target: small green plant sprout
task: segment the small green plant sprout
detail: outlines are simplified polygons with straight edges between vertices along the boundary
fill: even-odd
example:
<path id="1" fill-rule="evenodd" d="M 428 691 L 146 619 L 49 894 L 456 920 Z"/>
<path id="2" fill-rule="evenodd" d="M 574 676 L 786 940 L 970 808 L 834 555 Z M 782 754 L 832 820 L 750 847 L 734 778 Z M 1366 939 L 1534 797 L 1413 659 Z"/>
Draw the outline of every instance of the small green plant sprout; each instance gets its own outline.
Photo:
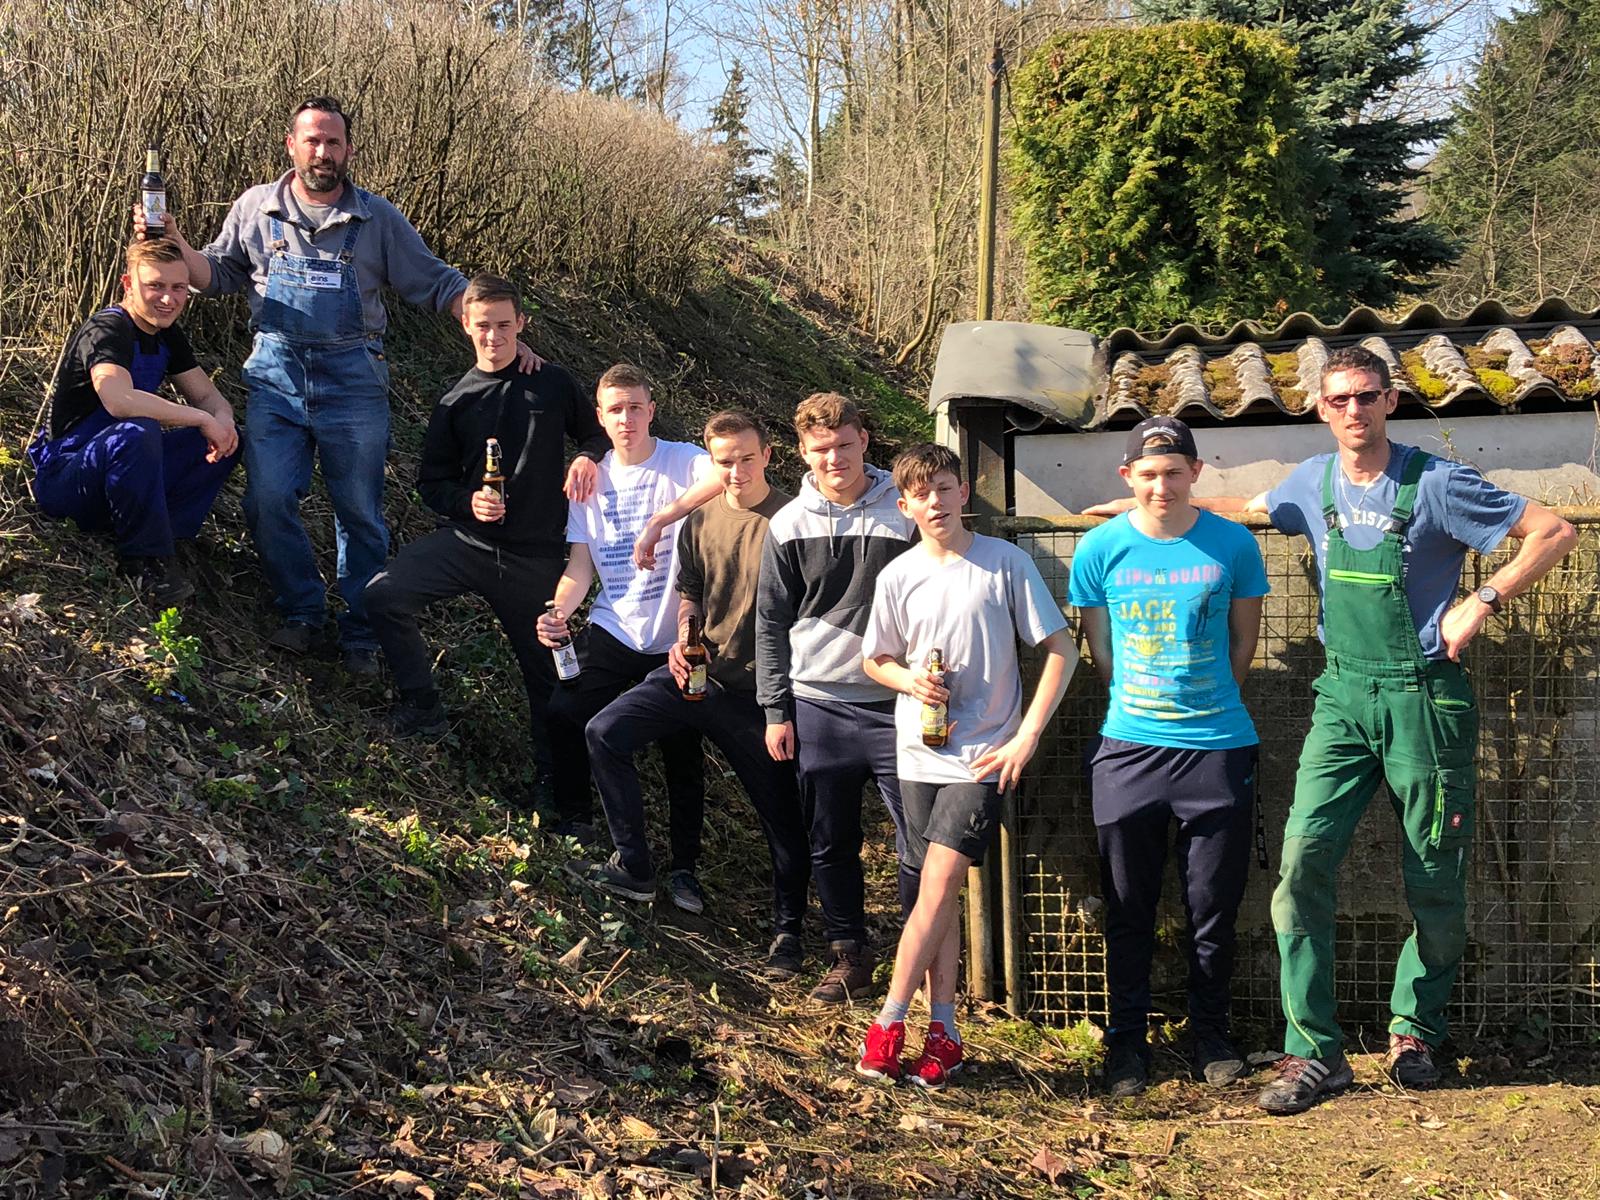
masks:
<path id="1" fill-rule="evenodd" d="M 182 616 L 178 609 L 169 607 L 158 616 L 151 627 L 155 642 L 154 669 L 146 685 L 153 694 L 160 695 L 170 690 L 185 694 L 192 690 L 198 681 L 201 665 L 201 642 L 199 636 L 182 633 Z"/>

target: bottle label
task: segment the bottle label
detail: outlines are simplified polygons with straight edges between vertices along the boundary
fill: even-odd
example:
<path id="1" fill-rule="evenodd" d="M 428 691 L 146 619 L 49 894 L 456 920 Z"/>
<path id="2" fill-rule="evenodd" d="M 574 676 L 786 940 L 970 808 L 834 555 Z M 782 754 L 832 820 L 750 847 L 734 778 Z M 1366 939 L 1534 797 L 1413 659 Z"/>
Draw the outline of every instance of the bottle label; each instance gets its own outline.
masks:
<path id="1" fill-rule="evenodd" d="M 926 736 L 945 736 L 947 727 L 947 705 L 940 703 L 938 704 L 924 704 L 922 709 L 921 724 L 922 733 Z"/>
<path id="2" fill-rule="evenodd" d="M 142 204 L 145 222 L 146 226 L 158 232 L 163 228 L 163 218 L 166 211 L 166 196 L 164 192 L 158 191 L 142 191 Z"/>
<path id="3" fill-rule="evenodd" d="M 563 681 L 570 681 L 579 675 L 581 669 L 574 646 L 570 643 L 556 648 L 553 651 L 558 678 Z"/>
<path id="4" fill-rule="evenodd" d="M 693 665 L 690 669 L 685 687 L 685 693 L 693 695 L 702 695 L 706 693 L 708 685 L 708 668 L 704 661 Z"/>

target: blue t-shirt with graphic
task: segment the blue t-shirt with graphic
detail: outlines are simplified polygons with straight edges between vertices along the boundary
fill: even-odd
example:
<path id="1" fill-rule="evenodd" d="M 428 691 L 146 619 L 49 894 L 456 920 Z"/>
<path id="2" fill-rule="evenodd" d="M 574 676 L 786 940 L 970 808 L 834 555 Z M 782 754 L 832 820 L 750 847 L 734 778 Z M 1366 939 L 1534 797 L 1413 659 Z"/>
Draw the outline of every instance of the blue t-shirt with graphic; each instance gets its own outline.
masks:
<path id="1" fill-rule="evenodd" d="M 1528 500 L 1491 484 L 1471 465 L 1432 456 L 1420 477 L 1416 502 L 1402 548 L 1405 592 L 1425 657 L 1436 660 L 1447 657 L 1438 633 L 1440 618 L 1457 597 L 1464 560 L 1469 548 L 1488 554 L 1496 549 L 1520 518 Z M 1369 486 L 1352 484 L 1337 465 L 1332 486 L 1338 515 L 1347 543 L 1357 551 L 1375 548 L 1388 530 L 1405 464 L 1416 448 L 1391 442 L 1391 457 L 1383 475 Z M 1306 536 L 1314 549 L 1319 580 L 1324 577 L 1327 529 L 1322 509 L 1322 480 L 1332 454 L 1320 454 L 1301 463 L 1284 482 L 1267 493 L 1268 511 L 1275 527 L 1285 533 Z"/>
<path id="2" fill-rule="evenodd" d="M 1176 539 L 1154 539 L 1137 530 L 1127 512 L 1090 531 L 1081 541 L 1071 561 L 1069 600 L 1080 608 L 1107 608 L 1113 660 L 1109 707 L 1101 731 L 1105 736 L 1139 744 L 1195 749 L 1230 749 L 1259 741 L 1231 670 L 1228 618 L 1233 600 L 1264 596 L 1270 589 L 1255 536 L 1242 526 L 1203 510 L 1190 530 Z"/>

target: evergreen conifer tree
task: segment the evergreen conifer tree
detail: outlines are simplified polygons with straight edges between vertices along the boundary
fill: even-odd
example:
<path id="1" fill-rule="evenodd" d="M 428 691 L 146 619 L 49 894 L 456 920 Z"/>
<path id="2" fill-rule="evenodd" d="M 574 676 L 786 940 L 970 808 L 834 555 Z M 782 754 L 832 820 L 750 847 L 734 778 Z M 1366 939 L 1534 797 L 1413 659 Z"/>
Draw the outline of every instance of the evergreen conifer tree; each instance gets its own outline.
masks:
<path id="1" fill-rule="evenodd" d="M 1297 76 L 1303 86 L 1308 119 L 1303 132 L 1324 161 L 1306 196 L 1312 208 L 1320 288 L 1334 309 L 1363 304 L 1384 307 L 1425 289 L 1424 277 L 1455 259 L 1456 247 L 1443 232 L 1425 220 L 1407 214 L 1409 189 L 1420 175 L 1411 157 L 1446 131 L 1448 119 L 1418 120 L 1383 114 L 1384 106 L 1404 80 L 1421 70 L 1423 29 L 1408 19 L 1404 0 L 1133 0 L 1135 13 L 1146 21 L 1212 20 L 1271 31 L 1298 50 Z"/>
<path id="2" fill-rule="evenodd" d="M 769 152 L 750 143 L 748 119 L 750 100 L 747 83 L 740 62 L 734 60 L 724 91 L 710 112 L 710 130 L 724 150 L 726 156 L 725 177 L 726 209 L 722 215 L 737 230 L 745 230 L 751 209 L 760 201 L 766 187 L 766 179 L 755 163 Z"/>

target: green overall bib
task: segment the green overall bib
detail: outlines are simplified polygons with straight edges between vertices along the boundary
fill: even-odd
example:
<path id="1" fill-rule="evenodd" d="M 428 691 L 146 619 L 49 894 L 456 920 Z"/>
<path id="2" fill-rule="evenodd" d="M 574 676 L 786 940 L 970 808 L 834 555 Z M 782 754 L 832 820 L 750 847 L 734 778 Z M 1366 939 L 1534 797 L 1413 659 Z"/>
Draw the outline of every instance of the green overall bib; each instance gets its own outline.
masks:
<path id="1" fill-rule="evenodd" d="M 1342 1049 L 1333 978 L 1337 872 L 1360 818 L 1381 781 L 1387 782 L 1403 834 L 1403 878 L 1414 927 L 1397 964 L 1391 1000 L 1391 1033 L 1415 1035 L 1435 1047 L 1445 1039 L 1447 1001 L 1466 945 L 1465 880 L 1473 826 L 1478 714 L 1470 679 L 1458 663 L 1425 659 L 1403 587 L 1402 544 L 1416 501 L 1417 485 L 1429 456 L 1414 450 L 1406 463 L 1387 532 L 1378 546 L 1364 551 L 1351 548 L 1340 527 L 1332 486 L 1339 457 L 1331 459 L 1321 487 L 1328 543 L 1321 587 L 1326 668 L 1315 684 L 1315 714 L 1300 757 L 1294 800 L 1285 826 L 1281 878 L 1271 905 L 1279 950 L 1287 1053 L 1303 1057 L 1328 1058 Z"/>

